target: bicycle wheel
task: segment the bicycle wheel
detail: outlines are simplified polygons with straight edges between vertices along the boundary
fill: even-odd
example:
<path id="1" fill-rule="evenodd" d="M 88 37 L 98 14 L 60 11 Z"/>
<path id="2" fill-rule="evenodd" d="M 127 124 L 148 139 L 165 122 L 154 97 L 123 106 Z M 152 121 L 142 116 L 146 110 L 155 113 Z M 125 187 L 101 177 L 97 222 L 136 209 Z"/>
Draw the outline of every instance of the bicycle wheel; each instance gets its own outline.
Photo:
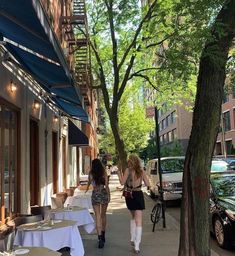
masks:
<path id="1" fill-rule="evenodd" d="M 153 208 L 151 214 L 151 219 L 152 223 L 156 223 L 160 220 L 161 214 L 161 205 L 162 207 L 161 203 L 156 203 Z"/>

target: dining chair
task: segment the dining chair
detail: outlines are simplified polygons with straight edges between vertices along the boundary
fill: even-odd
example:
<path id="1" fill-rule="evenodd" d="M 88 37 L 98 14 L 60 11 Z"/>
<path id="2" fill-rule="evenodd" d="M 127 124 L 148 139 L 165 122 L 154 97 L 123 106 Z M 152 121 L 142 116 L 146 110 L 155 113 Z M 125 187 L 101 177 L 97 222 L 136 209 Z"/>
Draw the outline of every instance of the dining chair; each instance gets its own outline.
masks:
<path id="1" fill-rule="evenodd" d="M 50 210 L 51 209 L 51 205 L 44 206 L 40 206 L 36 205 L 35 206 L 31 206 L 31 214 L 34 215 L 42 215 L 42 217 L 44 220 L 46 215 L 47 217 L 47 214 Z"/>
<path id="2" fill-rule="evenodd" d="M 23 224 L 31 223 L 36 222 L 43 220 L 42 215 L 40 214 L 36 215 L 31 215 L 23 216 L 19 216 L 14 219 L 15 225 L 16 230 L 17 228 L 17 227 Z"/>
<path id="3" fill-rule="evenodd" d="M 14 232 L 15 226 L 15 225 L 13 221 L 11 219 L 4 224 L 1 223 L 0 226 L 0 251 L 3 251 L 12 249 L 13 245 L 15 230 Z"/>
<path id="4" fill-rule="evenodd" d="M 68 197 L 69 196 L 73 196 L 74 194 L 74 190 L 76 189 L 70 188 L 66 189 L 65 190 L 65 191 Z"/>
<path id="5" fill-rule="evenodd" d="M 51 198 L 51 207 L 52 209 L 63 208 L 63 202 L 62 198 L 58 198 L 53 196 Z"/>

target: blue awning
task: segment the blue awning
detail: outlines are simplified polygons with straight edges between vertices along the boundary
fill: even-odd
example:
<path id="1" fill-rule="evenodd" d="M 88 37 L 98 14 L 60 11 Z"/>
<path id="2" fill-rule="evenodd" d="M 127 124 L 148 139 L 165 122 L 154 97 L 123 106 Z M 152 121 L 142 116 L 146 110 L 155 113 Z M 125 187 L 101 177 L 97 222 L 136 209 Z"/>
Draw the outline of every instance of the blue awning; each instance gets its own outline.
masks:
<path id="1" fill-rule="evenodd" d="M 32 76 L 33 76 L 36 81 L 40 84 L 45 91 L 52 94 L 56 97 L 61 97 L 67 100 L 81 105 L 80 99 L 78 93 L 73 85 L 67 78 L 62 67 L 49 62 L 15 46 L 10 44 L 6 45 L 7 50 L 11 53 L 22 66 L 24 70 Z"/>
<path id="2" fill-rule="evenodd" d="M 74 104 L 70 102 L 68 102 L 62 99 L 57 98 L 53 98 L 53 100 L 59 108 L 63 110 L 64 112 L 68 113 L 71 117 L 76 118 L 84 122 L 89 122 L 89 119 L 87 114 L 81 106 Z"/>
<path id="3" fill-rule="evenodd" d="M 51 95 L 60 108 L 63 104 L 67 106 L 62 109 L 69 114 L 73 112 L 75 118 L 88 120 L 88 117 L 84 109 L 81 118 L 78 114 L 82 108 L 79 89 L 74 85 L 74 81 L 70 73 L 62 50 L 53 31 L 41 5 L 40 1 L 36 0 L 18 0 L 13 2 L 8 0 L 0 0 L 0 35 L 10 40 L 14 41 L 14 44 L 7 42 L 5 46 L 8 51 L 13 55 L 27 73 L 28 73 L 39 83 L 41 87 Z M 76 107 L 78 107 L 79 111 L 76 111 Z M 64 102 L 62 105 L 60 101 Z M 65 110 L 69 110 L 69 113 Z"/>
<path id="4" fill-rule="evenodd" d="M 57 62 L 59 62 L 59 59 L 46 33 L 44 28 L 41 24 L 34 9 L 32 0 L 16 0 L 18 1 L 0 0 L 0 30 L 3 36 L 36 52 Z"/>
<path id="5" fill-rule="evenodd" d="M 70 120 L 68 122 L 68 143 L 69 145 L 80 146 L 89 146 L 89 140 L 87 136 Z"/>

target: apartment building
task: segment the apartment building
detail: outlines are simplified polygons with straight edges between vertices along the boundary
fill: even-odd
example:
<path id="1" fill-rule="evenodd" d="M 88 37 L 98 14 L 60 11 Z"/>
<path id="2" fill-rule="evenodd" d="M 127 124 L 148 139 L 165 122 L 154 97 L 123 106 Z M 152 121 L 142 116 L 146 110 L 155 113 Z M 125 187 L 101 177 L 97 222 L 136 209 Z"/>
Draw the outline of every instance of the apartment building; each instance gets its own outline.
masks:
<path id="1" fill-rule="evenodd" d="M 166 103 L 164 103 L 162 107 L 158 112 L 159 117 L 158 119 L 159 125 L 159 129 L 160 143 L 162 147 L 167 146 L 171 146 L 173 142 L 177 140 L 178 142 L 181 146 L 184 153 L 186 152 L 187 147 L 191 131 L 192 121 L 192 113 L 187 110 L 184 106 L 176 105 L 168 109 Z"/>
<path id="2" fill-rule="evenodd" d="M 92 90 L 86 16 L 84 0 L 67 1 L 63 0 L 19 0 L 15 1 L 1 0 L 0 5 L 0 203 L 1 209 L 0 218 L 2 222 L 8 217 L 12 218 L 16 213 L 29 213 L 31 205 L 45 205 L 50 204 L 52 194 L 62 191 L 67 188 L 77 186 L 80 175 L 90 168 L 91 160 L 97 156 L 97 139 L 96 134 L 97 122 L 96 111 L 97 105 L 96 92 Z"/>
<path id="3" fill-rule="evenodd" d="M 214 155 L 228 155 L 235 154 L 235 149 L 234 151 L 235 145 L 235 91 L 233 88 L 232 92 L 226 93 L 225 92 L 222 106 L 221 125 L 220 131 L 217 137 L 215 149 L 214 153 L 216 154 Z"/>

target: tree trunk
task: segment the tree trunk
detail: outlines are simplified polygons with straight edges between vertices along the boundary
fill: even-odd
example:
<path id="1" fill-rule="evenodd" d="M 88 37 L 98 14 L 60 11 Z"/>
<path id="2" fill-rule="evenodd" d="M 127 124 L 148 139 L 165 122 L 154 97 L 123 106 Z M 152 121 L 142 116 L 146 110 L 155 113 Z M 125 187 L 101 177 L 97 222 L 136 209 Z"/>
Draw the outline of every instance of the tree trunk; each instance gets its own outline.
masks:
<path id="1" fill-rule="evenodd" d="M 125 146 L 123 141 L 119 133 L 118 119 L 117 115 L 116 115 L 112 113 L 112 114 L 109 115 L 110 123 L 113 134 L 115 141 L 116 151 L 117 149 L 119 163 L 118 164 L 119 168 L 121 168 L 120 170 L 124 172 L 127 166 L 127 154 L 125 150 Z"/>
<path id="2" fill-rule="evenodd" d="M 197 92 L 194 112 L 192 129 L 186 156 L 183 181 L 183 199 L 181 213 L 180 243 L 179 247 L 178 256 L 210 256 L 209 233 L 209 172 L 210 164 L 220 123 L 221 108 L 223 93 L 223 89 L 225 78 L 225 70 L 228 57 L 228 52 L 235 34 L 235 1 L 227 1 L 219 13 L 214 24 L 211 34 L 214 40 L 207 43 L 202 53 L 197 84 Z"/>

